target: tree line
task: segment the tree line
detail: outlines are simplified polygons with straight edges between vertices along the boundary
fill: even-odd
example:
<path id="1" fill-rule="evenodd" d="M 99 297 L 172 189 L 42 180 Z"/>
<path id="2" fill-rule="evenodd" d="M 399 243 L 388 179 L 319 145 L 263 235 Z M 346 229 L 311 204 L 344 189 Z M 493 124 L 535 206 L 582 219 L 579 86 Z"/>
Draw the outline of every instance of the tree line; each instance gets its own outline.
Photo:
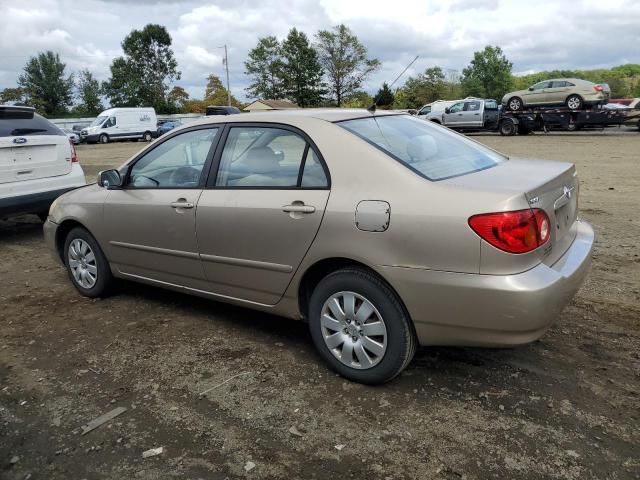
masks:
<path id="1" fill-rule="evenodd" d="M 367 107 L 375 102 L 381 108 L 409 109 L 416 108 L 438 99 L 456 99 L 471 96 L 500 99 L 509 91 L 523 89 L 544 79 L 558 77 L 575 77 L 593 81 L 610 83 L 612 98 L 640 96 L 640 65 L 629 64 L 607 69 L 585 70 L 559 70 L 515 77 L 512 72 L 512 64 L 499 46 L 486 46 L 483 50 L 475 52 L 469 64 L 460 72 L 432 65 L 421 73 L 407 78 L 401 86 L 393 90 L 385 82 L 373 96 L 362 89 L 368 77 L 380 67 L 379 60 L 369 57 L 367 49 L 347 26 L 340 24 L 328 30 L 320 30 L 311 39 L 303 32 L 293 27 L 281 41 L 274 36 L 259 38 L 255 47 L 250 50 L 244 64 L 250 83 L 246 90 L 248 98 L 288 99 L 303 107 L 331 106 L 342 107 Z M 30 58 L 17 80 L 18 87 L 0 90 L 0 103 L 14 103 L 34 106 L 46 116 L 95 116 L 103 110 L 105 100 L 113 107 L 153 106 L 159 113 L 203 113 L 207 105 L 225 105 L 228 93 L 219 77 L 213 74 L 208 76 L 203 99 L 191 98 L 184 88 L 175 84 L 182 77 L 173 51 L 171 37 L 164 26 L 149 23 L 141 30 L 132 30 L 121 43 L 123 55 L 112 59 L 109 79 L 99 82 L 88 68 L 68 75 L 58 53 L 47 51 Z M 231 105 L 242 107 L 241 101 L 231 95 Z"/>

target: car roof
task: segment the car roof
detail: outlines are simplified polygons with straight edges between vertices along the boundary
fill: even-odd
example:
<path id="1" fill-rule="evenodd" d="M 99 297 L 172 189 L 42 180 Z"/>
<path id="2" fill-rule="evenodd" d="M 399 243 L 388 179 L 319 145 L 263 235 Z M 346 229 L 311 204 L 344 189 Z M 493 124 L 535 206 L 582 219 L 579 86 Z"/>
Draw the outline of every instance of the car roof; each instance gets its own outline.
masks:
<path id="1" fill-rule="evenodd" d="M 568 81 L 576 83 L 594 83 L 583 79 L 573 78 L 550 78 L 552 79 L 546 79 L 536 83 L 538 83 L 550 81 Z"/>
<path id="2" fill-rule="evenodd" d="M 237 121 L 246 122 L 285 122 L 289 119 L 293 120 L 297 118 L 305 117 L 309 117 L 330 122 L 335 122 L 360 118 L 373 116 L 374 114 L 365 109 L 320 108 L 310 108 L 306 109 L 300 109 L 278 110 L 235 114 L 231 116 L 207 116 L 189 125 L 208 123 L 224 123 Z M 375 114 L 376 116 L 401 115 L 406 115 L 406 113 L 383 110 L 378 110 Z"/>

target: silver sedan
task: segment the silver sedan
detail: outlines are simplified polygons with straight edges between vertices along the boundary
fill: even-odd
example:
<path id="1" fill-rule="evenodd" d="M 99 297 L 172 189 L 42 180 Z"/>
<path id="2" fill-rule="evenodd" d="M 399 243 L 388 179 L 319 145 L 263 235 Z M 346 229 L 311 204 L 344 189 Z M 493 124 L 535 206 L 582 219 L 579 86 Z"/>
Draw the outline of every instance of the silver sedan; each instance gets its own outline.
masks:
<path id="1" fill-rule="evenodd" d="M 548 329 L 582 283 L 589 266 L 594 237 L 592 227 L 577 219 L 579 184 L 573 163 L 511 159 L 449 130 L 403 114 L 334 109 L 256 113 L 230 117 L 210 117 L 172 131 L 139 152 L 119 169 L 100 172 L 97 183 L 63 195 L 53 204 L 44 227 L 46 240 L 79 292 L 90 297 L 106 295 L 116 278 L 128 279 L 307 321 L 316 347 L 329 366 L 347 378 L 369 384 L 382 383 L 396 377 L 412 359 L 417 345 L 511 346 L 534 341 Z"/>

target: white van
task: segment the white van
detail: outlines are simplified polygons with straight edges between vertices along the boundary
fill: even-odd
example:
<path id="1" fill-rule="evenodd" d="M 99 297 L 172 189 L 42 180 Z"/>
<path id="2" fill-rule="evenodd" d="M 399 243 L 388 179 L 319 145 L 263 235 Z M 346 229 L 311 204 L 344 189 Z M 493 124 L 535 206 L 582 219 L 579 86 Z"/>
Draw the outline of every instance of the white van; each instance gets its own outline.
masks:
<path id="1" fill-rule="evenodd" d="M 144 108 L 112 108 L 104 111 L 87 127 L 81 130 L 81 134 L 82 140 L 91 143 L 99 142 L 104 144 L 114 140 L 127 139 L 143 139 L 150 142 L 157 129 L 157 118 L 154 108 Z"/>

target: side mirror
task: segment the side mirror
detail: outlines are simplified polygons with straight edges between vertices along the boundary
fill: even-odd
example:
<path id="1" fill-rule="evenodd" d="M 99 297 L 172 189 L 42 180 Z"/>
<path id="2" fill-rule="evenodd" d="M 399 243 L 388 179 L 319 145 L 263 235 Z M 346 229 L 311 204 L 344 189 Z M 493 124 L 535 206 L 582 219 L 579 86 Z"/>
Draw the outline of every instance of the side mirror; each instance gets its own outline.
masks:
<path id="1" fill-rule="evenodd" d="M 448 114 L 450 113 L 450 108 L 448 107 L 445 108 L 445 113 Z"/>
<path id="2" fill-rule="evenodd" d="M 122 178 L 119 171 L 115 169 L 100 171 L 98 175 L 98 185 L 99 185 L 107 189 L 116 189 L 122 187 Z"/>
<path id="3" fill-rule="evenodd" d="M 533 91 L 534 89 L 532 86 L 528 88 L 529 91 Z"/>

